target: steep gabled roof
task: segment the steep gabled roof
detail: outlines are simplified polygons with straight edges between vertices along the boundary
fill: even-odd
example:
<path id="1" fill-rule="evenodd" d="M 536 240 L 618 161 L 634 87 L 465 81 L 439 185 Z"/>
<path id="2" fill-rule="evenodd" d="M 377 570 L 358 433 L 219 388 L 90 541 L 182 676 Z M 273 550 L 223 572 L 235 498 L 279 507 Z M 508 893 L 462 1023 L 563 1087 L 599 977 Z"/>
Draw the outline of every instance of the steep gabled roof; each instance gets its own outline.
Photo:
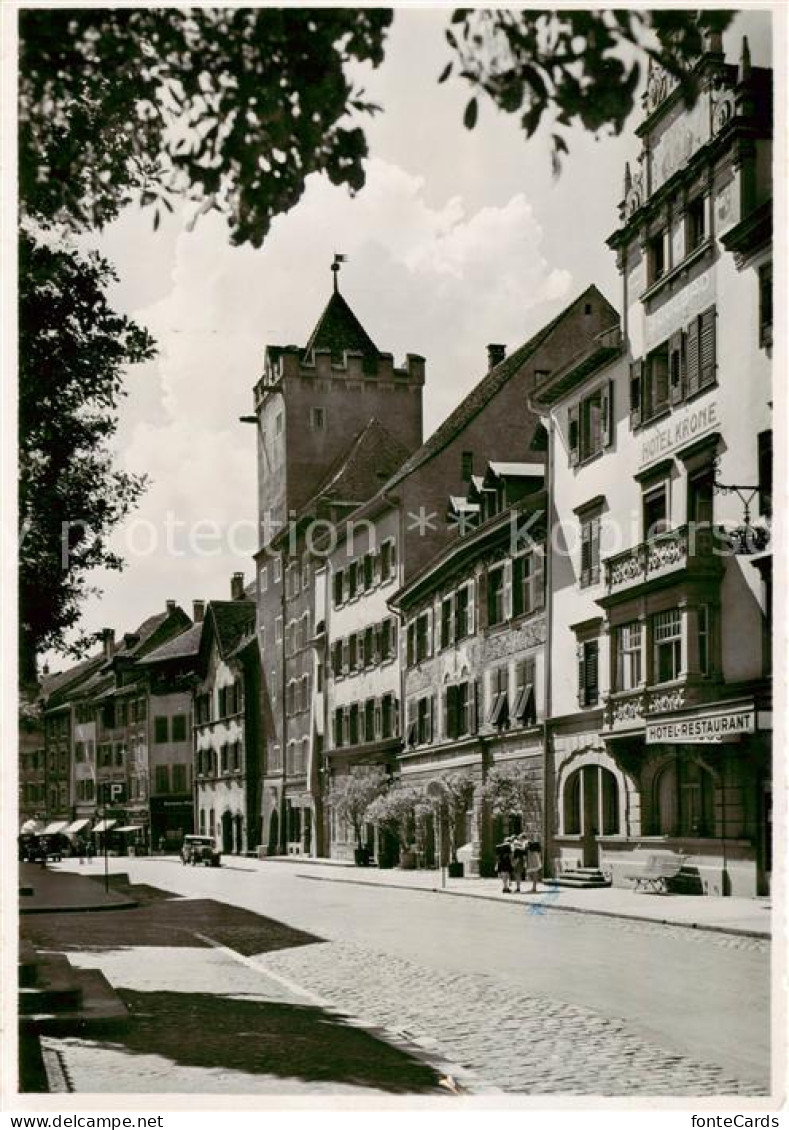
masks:
<path id="1" fill-rule="evenodd" d="M 102 667 L 104 660 L 104 654 L 100 653 L 82 661 L 64 671 L 43 676 L 41 682 L 41 695 L 48 707 L 56 705 L 58 700 L 67 701 L 66 695 L 69 689 L 75 688 L 93 676 Z"/>
<path id="2" fill-rule="evenodd" d="M 141 664 L 147 665 L 165 661 L 184 658 L 195 657 L 199 654 L 202 629 L 202 621 L 192 625 L 183 632 L 167 641 L 140 660 Z"/>
<path id="3" fill-rule="evenodd" d="M 234 601 L 211 601 L 207 607 L 204 625 L 209 627 L 209 632 L 203 631 L 200 651 L 204 650 L 211 635 L 215 637 L 220 655 L 224 658 L 228 658 L 245 638 L 255 632 L 256 612 L 255 603 L 249 600 L 238 600 Z"/>
<path id="4" fill-rule="evenodd" d="M 592 295 L 608 303 L 596 286 L 592 284 L 531 338 L 487 373 L 458 406 L 426 441 L 410 456 L 382 489 L 388 491 L 446 447 L 467 427 L 482 410 L 535 353 L 567 316 L 583 301 Z"/>
<path id="5" fill-rule="evenodd" d="M 303 359 L 312 361 L 315 350 L 331 350 L 332 362 L 342 363 L 344 351 L 359 351 L 364 357 L 376 359 L 379 355 L 379 351 L 340 292 L 336 289 L 331 296 L 313 331 L 303 352 Z"/>
<path id="6" fill-rule="evenodd" d="M 390 433 L 387 428 L 376 418 L 371 418 L 367 425 L 360 431 L 344 454 L 336 461 L 316 493 L 315 498 L 328 498 L 342 502 L 359 503 L 366 501 L 378 488 L 382 480 L 392 475 L 408 456 L 410 450 Z"/>

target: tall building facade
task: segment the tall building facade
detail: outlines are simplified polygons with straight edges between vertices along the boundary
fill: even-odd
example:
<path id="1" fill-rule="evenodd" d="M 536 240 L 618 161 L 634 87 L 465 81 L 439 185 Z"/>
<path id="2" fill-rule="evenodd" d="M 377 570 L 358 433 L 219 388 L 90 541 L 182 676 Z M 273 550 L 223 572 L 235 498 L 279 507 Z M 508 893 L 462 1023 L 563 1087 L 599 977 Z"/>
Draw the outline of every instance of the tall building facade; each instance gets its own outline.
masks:
<path id="1" fill-rule="evenodd" d="M 686 858 L 682 876 L 689 889 L 718 895 L 763 893 L 770 887 L 771 697 L 770 669 L 771 561 L 769 530 L 771 507 L 771 149 L 770 74 L 751 67 L 745 42 L 739 66 L 726 65 L 719 40 L 713 39 L 697 65 L 702 94 L 689 111 L 668 75 L 653 67 L 645 96 L 638 174 L 627 171 L 619 227 L 610 239 L 622 276 L 622 315 L 582 357 L 545 375 L 531 399 L 544 415 L 550 439 L 551 520 L 555 531 L 550 562 L 549 715 L 547 824 L 554 869 L 598 868 L 615 883 L 627 883 L 634 848 L 666 846 Z"/>

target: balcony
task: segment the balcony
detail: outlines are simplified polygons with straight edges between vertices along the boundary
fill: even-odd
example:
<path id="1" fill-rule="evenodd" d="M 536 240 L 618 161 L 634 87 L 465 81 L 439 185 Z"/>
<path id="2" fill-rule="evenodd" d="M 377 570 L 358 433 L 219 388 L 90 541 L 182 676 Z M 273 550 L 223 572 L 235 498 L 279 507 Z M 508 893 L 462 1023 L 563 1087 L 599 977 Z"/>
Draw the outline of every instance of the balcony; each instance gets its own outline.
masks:
<path id="1" fill-rule="evenodd" d="M 717 575 L 722 571 L 721 553 L 715 551 L 714 531 L 708 525 L 686 525 L 668 531 L 605 560 L 605 597 L 601 604 L 623 593 L 632 594 L 641 587 L 675 577 Z"/>
<path id="2" fill-rule="evenodd" d="M 642 687 L 634 691 L 616 692 L 604 697 L 604 713 L 603 732 L 611 734 L 643 727 L 647 718 L 651 715 L 680 710 L 689 705 L 689 699 L 698 697 L 688 693 L 689 687 L 673 683 L 651 688 Z"/>

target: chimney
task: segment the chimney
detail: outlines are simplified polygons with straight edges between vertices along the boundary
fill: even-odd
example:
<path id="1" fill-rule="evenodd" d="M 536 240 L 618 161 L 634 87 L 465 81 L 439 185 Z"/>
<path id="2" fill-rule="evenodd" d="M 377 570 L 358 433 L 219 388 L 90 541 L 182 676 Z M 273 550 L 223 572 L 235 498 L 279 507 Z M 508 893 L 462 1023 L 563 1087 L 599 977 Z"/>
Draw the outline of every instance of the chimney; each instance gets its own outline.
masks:
<path id="1" fill-rule="evenodd" d="M 174 600 L 166 600 L 166 611 L 167 615 L 172 615 L 175 611 L 178 603 Z"/>
<path id="2" fill-rule="evenodd" d="M 124 633 L 124 646 L 128 651 L 140 642 L 140 636 L 136 633 Z"/>
<path id="3" fill-rule="evenodd" d="M 205 606 L 204 600 L 193 600 L 193 619 L 194 623 L 202 623 L 204 618 Z"/>
<path id="4" fill-rule="evenodd" d="M 750 50 L 747 36 L 743 36 L 742 42 L 741 53 L 738 66 L 738 83 L 741 84 L 750 80 L 752 71 Z"/>
<path id="5" fill-rule="evenodd" d="M 107 661 L 111 660 L 115 651 L 115 634 L 114 629 L 107 628 L 102 631 L 103 650 L 104 648 L 104 656 Z"/>
<path id="6" fill-rule="evenodd" d="M 491 370 L 499 364 L 505 359 L 506 351 L 506 346 L 503 344 L 492 343 L 487 345 L 488 361 L 488 369 Z"/>
<path id="7" fill-rule="evenodd" d="M 244 589 L 244 572 L 237 572 L 232 574 L 231 579 L 231 600 L 242 600 L 245 598 Z"/>

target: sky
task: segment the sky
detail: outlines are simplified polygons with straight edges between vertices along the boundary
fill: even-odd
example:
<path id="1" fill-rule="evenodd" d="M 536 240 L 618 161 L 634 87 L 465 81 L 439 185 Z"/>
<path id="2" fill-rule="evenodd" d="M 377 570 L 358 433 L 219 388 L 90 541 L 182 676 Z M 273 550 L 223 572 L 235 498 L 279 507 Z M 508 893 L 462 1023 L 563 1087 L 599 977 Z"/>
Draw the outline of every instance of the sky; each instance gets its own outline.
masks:
<path id="1" fill-rule="evenodd" d="M 288 215 L 277 218 L 262 249 L 231 247 L 221 218 L 211 213 L 194 220 L 195 206 L 184 206 L 153 232 L 151 214 L 129 208 L 95 243 L 114 265 L 120 279 L 110 295 L 115 306 L 152 330 L 160 348 L 156 360 L 129 371 L 116 445 L 119 466 L 149 476 L 149 487 L 138 508 L 112 540 L 129 564 L 123 573 L 96 573 L 93 579 L 104 592 L 84 606 L 83 629 L 127 631 L 174 598 L 191 614 L 192 599 L 228 599 L 231 573 L 242 570 L 252 580 L 256 516 L 255 429 L 238 421 L 252 410 L 252 395 L 267 344 L 304 344 L 330 295 L 333 253 L 348 255 L 340 277 L 341 290 L 375 342 L 400 363 L 408 351 L 426 356 L 425 439 L 485 373 L 487 342 L 505 343 L 510 353 L 593 281 L 618 308 L 619 277 L 605 238 L 617 227 L 625 164 L 639 153 L 633 118 L 621 136 L 597 141 L 579 129 L 572 134 L 562 174 L 554 180 L 546 136 L 525 140 L 515 118 L 482 103 L 476 129 L 467 132 L 461 121 L 470 90 L 462 81 L 436 82 L 448 58 L 444 35 L 448 9 L 397 10 L 383 67 L 363 74 L 366 94 L 384 110 L 365 125 L 369 148 L 366 187 L 354 197 L 317 175 L 310 177 L 303 198 Z M 764 11 L 743 12 L 725 38 L 726 55 L 736 60 L 743 31 L 749 35 L 754 65 L 770 65 L 770 15 Z M 54 656 L 52 669 L 65 666 Z"/>

